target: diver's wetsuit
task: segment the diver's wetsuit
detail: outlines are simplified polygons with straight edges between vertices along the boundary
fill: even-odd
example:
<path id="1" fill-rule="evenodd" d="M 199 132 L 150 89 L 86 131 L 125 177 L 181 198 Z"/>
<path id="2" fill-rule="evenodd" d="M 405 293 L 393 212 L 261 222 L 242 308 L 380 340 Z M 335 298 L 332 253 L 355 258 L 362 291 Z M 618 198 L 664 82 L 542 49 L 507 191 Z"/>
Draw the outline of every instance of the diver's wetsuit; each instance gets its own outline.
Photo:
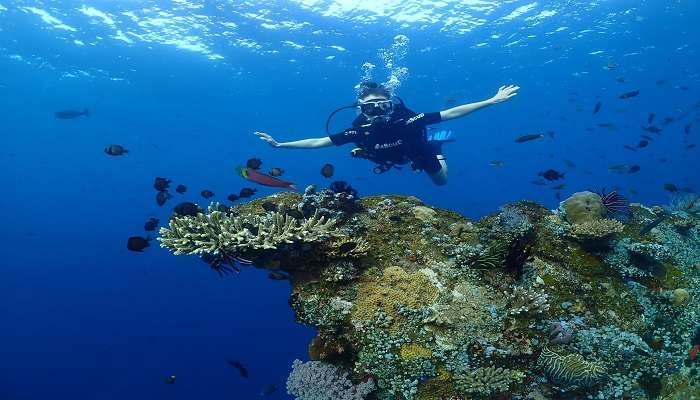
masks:
<path id="1" fill-rule="evenodd" d="M 437 156 L 439 152 L 438 148 L 428 144 L 426 126 L 441 122 L 440 112 L 424 113 L 416 113 L 401 105 L 394 110 L 389 121 L 377 117 L 371 124 L 364 115 L 360 115 L 353 123 L 353 127 L 329 136 L 333 144 L 338 146 L 353 142 L 365 153 L 363 157 L 379 163 L 386 163 L 400 165 L 411 162 L 414 168 L 423 170 L 430 174 L 436 173 L 442 169 Z"/>

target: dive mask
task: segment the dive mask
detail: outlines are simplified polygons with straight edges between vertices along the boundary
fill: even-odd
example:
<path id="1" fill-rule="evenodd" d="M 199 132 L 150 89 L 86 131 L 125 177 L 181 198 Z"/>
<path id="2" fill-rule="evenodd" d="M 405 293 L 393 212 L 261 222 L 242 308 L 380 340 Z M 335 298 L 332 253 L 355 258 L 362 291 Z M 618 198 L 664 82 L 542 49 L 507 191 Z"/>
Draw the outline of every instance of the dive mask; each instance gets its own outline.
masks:
<path id="1" fill-rule="evenodd" d="M 361 112 L 367 116 L 370 117 L 384 116 L 390 114 L 393 110 L 394 105 L 392 100 L 372 100 L 365 102 L 359 103 L 358 106 Z"/>

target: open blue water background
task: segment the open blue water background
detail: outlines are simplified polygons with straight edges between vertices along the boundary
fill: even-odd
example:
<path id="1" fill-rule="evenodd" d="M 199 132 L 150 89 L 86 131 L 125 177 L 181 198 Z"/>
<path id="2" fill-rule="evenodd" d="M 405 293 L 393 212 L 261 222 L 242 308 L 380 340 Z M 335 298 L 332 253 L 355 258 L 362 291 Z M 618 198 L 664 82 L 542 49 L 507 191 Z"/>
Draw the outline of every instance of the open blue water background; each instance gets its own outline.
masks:
<path id="1" fill-rule="evenodd" d="M 219 202 L 248 184 L 233 172 L 250 157 L 262 157 L 265 168 L 280 166 L 298 186 L 330 184 L 318 171 L 326 161 L 336 165 L 336 178 L 350 182 L 363 195 L 395 193 L 417 196 L 431 205 L 453 209 L 475 219 L 508 202 L 529 198 L 554 209 L 559 203 L 551 186 L 532 185 L 540 171 L 552 168 L 565 173 L 563 196 L 588 188 L 616 187 L 633 201 L 659 205 L 670 200 L 665 183 L 696 192 L 700 186 L 698 150 L 687 146 L 699 143 L 700 60 L 698 52 L 700 5 L 690 1 L 444 1 L 289 1 L 265 2 L 146 1 L 0 1 L 0 210 L 0 399 L 55 399 L 254 399 L 266 383 L 279 386 L 269 399 L 285 399 L 284 381 L 294 358 L 306 359 L 306 346 L 314 330 L 296 324 L 288 305 L 289 283 L 268 280 L 264 271 L 252 269 L 221 279 L 196 258 L 174 257 L 154 244 L 142 254 L 127 251 L 126 238 L 143 234 L 143 224 L 150 215 L 166 221 L 174 204 L 187 200 L 207 204 L 198 194 L 203 188 L 214 191 Z M 458 104 L 490 98 L 503 83 L 521 85 L 520 94 L 513 100 L 445 124 L 459 139 L 445 148 L 450 167 L 450 184 L 435 188 L 425 176 L 407 171 L 373 175 L 370 162 L 349 158 L 347 147 L 304 151 L 272 149 L 251 134 L 258 129 L 283 140 L 323 136 L 327 113 L 351 102 L 365 62 L 375 64 L 373 79 L 384 82 L 393 72 L 377 54 L 404 39 L 408 39 L 405 56 L 395 55 L 393 64 L 409 70 L 397 92 L 414 111 L 439 111 L 455 100 Z M 156 206 L 152 184 L 155 176 L 167 177 L 190 189 L 161 207 Z M 647 148 L 632 152 L 622 145 L 636 145 L 650 111 L 663 131 Z M 56 110 L 89 108 L 91 116 L 68 121 L 53 118 Z M 517 135 L 552 132 L 555 137 L 522 144 L 513 143 Z M 108 157 L 102 148 L 116 142 L 132 150 L 126 157 Z M 227 359 L 240 360 L 251 370 L 245 380 L 226 364 Z M 619 163 L 642 166 L 637 174 L 617 174 L 608 168 Z M 350 111 L 333 120 L 337 131 L 354 117 Z M 636 98 L 620 101 L 619 94 L 639 89 Z M 174 385 L 163 383 L 170 374 L 178 375 Z M 612 123 L 616 129 L 597 128 L 597 123 Z M 595 102 L 602 101 L 601 112 L 592 115 Z M 488 165 L 493 160 L 504 161 L 502 169 Z M 662 127 L 664 117 L 680 119 Z M 261 197 L 274 191 L 259 187 Z"/>

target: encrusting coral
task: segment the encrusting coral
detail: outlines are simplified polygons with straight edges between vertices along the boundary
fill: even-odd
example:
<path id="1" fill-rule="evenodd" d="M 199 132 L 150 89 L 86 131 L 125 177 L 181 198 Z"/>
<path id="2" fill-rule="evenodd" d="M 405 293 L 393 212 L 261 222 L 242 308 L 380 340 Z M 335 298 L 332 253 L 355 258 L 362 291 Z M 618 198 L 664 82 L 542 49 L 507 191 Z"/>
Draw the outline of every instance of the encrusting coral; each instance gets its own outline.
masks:
<path id="1" fill-rule="evenodd" d="M 664 394 L 685 399 L 697 396 L 700 361 L 693 346 L 700 343 L 700 223 L 697 208 L 682 206 L 667 218 L 656 221 L 665 210 L 632 204 L 624 219 L 614 221 L 597 193 L 581 192 L 564 201 L 557 212 L 530 202 L 509 204 L 475 222 L 453 212 L 431 207 L 412 197 L 386 196 L 359 198 L 353 193 L 308 190 L 303 194 L 281 193 L 228 209 L 215 205 L 195 216 L 175 216 L 161 232 L 161 245 L 178 254 L 217 254 L 227 260 L 247 259 L 256 267 L 286 271 L 292 288 L 290 304 L 298 322 L 314 327 L 318 332 L 308 349 L 314 364 L 295 362 L 288 389 L 297 399 L 327 399 L 326 393 L 336 393 L 335 398 L 395 400 L 491 399 L 495 398 L 610 399 L 653 400 Z"/>

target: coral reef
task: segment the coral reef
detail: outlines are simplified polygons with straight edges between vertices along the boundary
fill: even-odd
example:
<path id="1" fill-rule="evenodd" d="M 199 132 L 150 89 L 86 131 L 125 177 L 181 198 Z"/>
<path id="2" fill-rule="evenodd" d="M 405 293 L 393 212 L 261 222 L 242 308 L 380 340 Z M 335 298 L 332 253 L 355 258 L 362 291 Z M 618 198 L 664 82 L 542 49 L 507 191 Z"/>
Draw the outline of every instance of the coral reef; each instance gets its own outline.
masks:
<path id="1" fill-rule="evenodd" d="M 161 229 L 161 244 L 177 254 L 201 254 L 216 260 L 249 260 L 253 267 L 285 271 L 291 283 L 290 305 L 298 322 L 314 327 L 318 332 L 308 347 L 312 363 L 295 362 L 288 386 L 290 394 L 299 399 L 339 398 L 383 400 L 506 399 L 690 399 L 699 397 L 697 380 L 700 363 L 696 351 L 700 336 L 700 222 L 694 197 L 664 208 L 631 204 L 625 219 L 611 219 L 621 200 L 588 192 L 576 193 L 553 212 L 529 201 L 509 204 L 475 222 L 453 212 L 430 207 L 414 197 L 380 196 L 360 198 L 340 184 L 336 191 L 308 189 L 303 194 L 281 193 L 226 209 L 213 204 L 207 212 L 174 217 L 169 227 Z"/>

